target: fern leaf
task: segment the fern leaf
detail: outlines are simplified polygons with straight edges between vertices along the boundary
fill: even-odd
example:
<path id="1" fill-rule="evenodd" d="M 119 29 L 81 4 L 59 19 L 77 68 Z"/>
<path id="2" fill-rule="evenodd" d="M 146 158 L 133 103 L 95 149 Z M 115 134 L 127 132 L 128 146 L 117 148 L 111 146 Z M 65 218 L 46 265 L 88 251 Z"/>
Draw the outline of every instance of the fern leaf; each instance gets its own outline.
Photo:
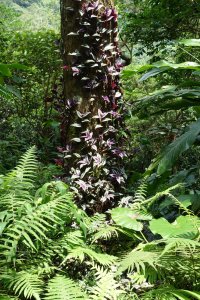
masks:
<path id="1" fill-rule="evenodd" d="M 36 148 L 37 147 L 33 146 L 22 156 L 16 168 L 5 176 L 4 177 L 4 188 L 10 189 L 12 190 L 18 188 L 25 190 L 25 189 L 29 189 L 33 187 L 33 179 L 35 178 L 36 174 L 37 167 L 36 152 Z"/>
<path id="2" fill-rule="evenodd" d="M 170 238 L 164 241 L 166 244 L 166 245 L 161 255 L 162 256 L 166 254 L 166 253 L 170 253 L 173 251 L 178 252 L 186 252 L 188 248 L 191 254 L 192 253 L 197 250 L 198 252 L 200 245 L 200 243 L 196 241 L 185 238 Z"/>
<path id="3" fill-rule="evenodd" d="M 11 191 L 11 192 L 6 194 L 1 197 L 0 198 L 0 202 L 1 206 L 5 209 L 12 215 L 13 220 L 14 222 L 17 217 L 17 214 L 26 203 L 33 203 L 33 199 L 28 191 L 18 189 L 17 191 Z"/>
<path id="4" fill-rule="evenodd" d="M 155 164 L 155 165 L 158 164 L 158 174 L 160 175 L 167 171 L 168 169 L 172 167 L 174 163 L 181 154 L 192 146 L 196 139 L 200 131 L 200 119 L 198 119 L 198 120 L 190 125 L 188 130 L 169 145 L 166 148 L 160 155 L 157 160 Z"/>
<path id="5" fill-rule="evenodd" d="M 17 273 L 9 279 L 10 283 L 8 287 L 8 288 L 13 290 L 15 293 L 16 294 L 20 296 L 21 295 L 28 299 L 33 297 L 37 300 L 40 300 L 40 293 L 42 292 L 42 288 L 43 284 L 42 280 L 38 278 L 37 274 L 33 274 L 26 271 L 22 271 Z"/>
<path id="6" fill-rule="evenodd" d="M 72 258 L 77 259 L 79 259 L 82 263 L 84 260 L 86 255 L 92 259 L 92 261 L 95 261 L 99 263 L 100 264 L 107 266 L 112 265 L 115 261 L 116 263 L 117 258 L 114 256 L 106 254 L 96 252 L 93 250 L 87 247 L 75 247 L 70 250 L 69 253 L 65 259 L 62 263 L 63 264 L 68 260 Z"/>
<path id="7" fill-rule="evenodd" d="M 23 155 L 19 162 L 18 166 L 12 171 L 3 177 L 3 181 L 0 192 L 1 193 L 0 200 L 0 205 L 9 211 L 13 216 L 13 221 L 15 218 L 18 210 L 26 203 L 32 203 L 33 199 L 30 194 L 30 190 L 35 186 L 33 185 L 36 172 L 37 165 L 36 156 L 35 151 L 36 153 L 36 148 L 32 147 Z"/>
<path id="8" fill-rule="evenodd" d="M 48 231 L 53 225 L 57 224 L 62 223 L 62 218 L 66 217 L 67 213 L 69 216 L 70 208 L 70 204 L 72 196 L 70 192 L 64 196 L 54 195 L 55 198 L 48 203 L 39 206 L 31 211 L 27 211 L 27 214 L 23 216 L 20 220 L 18 220 L 9 227 L 5 233 L 2 240 L 5 244 L 0 247 L 6 250 L 4 254 L 10 259 L 14 257 L 16 253 L 18 244 L 22 240 L 29 248 L 35 249 L 34 242 L 36 240 L 42 241 L 41 240 L 46 237 Z"/>
<path id="9" fill-rule="evenodd" d="M 117 237 L 118 237 L 118 232 L 116 227 L 112 226 L 108 226 L 110 225 L 106 226 L 102 227 L 104 228 L 100 228 L 98 232 L 93 235 L 93 238 L 92 243 L 93 243 L 99 239 L 107 240 L 114 236 Z"/>
<path id="10" fill-rule="evenodd" d="M 119 268 L 117 274 L 120 274 L 126 270 L 127 270 L 130 272 L 131 272 L 136 269 L 137 273 L 145 273 L 147 267 L 150 266 L 156 271 L 157 262 L 159 255 L 155 252 L 151 252 L 140 250 L 134 249 L 134 250 L 127 254 L 122 260 L 119 264 Z"/>
<path id="11" fill-rule="evenodd" d="M 108 271 L 101 268 L 96 267 L 97 271 L 96 276 L 95 274 L 96 280 L 96 284 L 91 290 L 90 300 L 117 300 L 120 295 L 124 293 L 125 292 L 120 289 L 120 284 L 114 279 L 114 275 L 112 272 L 108 272 Z"/>
<path id="12" fill-rule="evenodd" d="M 143 202 L 146 198 L 147 192 L 147 184 L 145 180 L 146 179 L 142 180 L 141 184 L 138 188 L 135 194 L 134 201 L 134 205 L 133 205 L 134 207 L 135 203 L 139 203 Z"/>
<path id="13" fill-rule="evenodd" d="M 148 292 L 143 295 L 142 300 L 177 300 L 175 299 L 182 300 L 191 300 L 195 299 L 199 300 L 200 298 L 200 293 L 192 291 L 175 289 L 175 288 L 171 286 L 166 286 L 168 287 L 160 287 L 156 289 L 154 289 Z"/>
<path id="14" fill-rule="evenodd" d="M 187 295 L 192 297 L 191 300 L 193 298 L 199 300 L 200 300 L 200 292 L 194 291 L 182 290 L 180 291 Z"/>
<path id="15" fill-rule="evenodd" d="M 79 300 L 84 300 L 88 299 L 85 294 L 74 281 L 66 277 L 59 275 L 57 275 L 57 276 L 50 280 L 47 287 L 47 291 L 44 300 Z"/>
<path id="16" fill-rule="evenodd" d="M 12 296 L 4 294 L 0 294 L 0 300 L 19 300 L 19 298 Z"/>
<path id="17" fill-rule="evenodd" d="M 60 246 L 68 250 L 74 247 L 75 246 L 84 246 L 83 235 L 81 231 L 79 230 L 72 230 L 74 231 L 70 231 L 65 234 L 64 235 L 60 241 L 56 242 L 57 244 L 58 242 Z"/>

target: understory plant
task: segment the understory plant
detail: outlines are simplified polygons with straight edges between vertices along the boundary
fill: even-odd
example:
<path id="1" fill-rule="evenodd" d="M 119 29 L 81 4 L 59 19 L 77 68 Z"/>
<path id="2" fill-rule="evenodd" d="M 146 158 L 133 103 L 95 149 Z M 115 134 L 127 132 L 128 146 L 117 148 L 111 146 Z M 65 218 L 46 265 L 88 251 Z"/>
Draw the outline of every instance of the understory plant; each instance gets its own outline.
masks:
<path id="1" fill-rule="evenodd" d="M 111 210 L 106 214 L 96 214 L 90 217 L 73 203 L 73 195 L 62 181 L 55 181 L 47 183 L 35 191 L 34 183 L 37 169 L 36 150 L 33 146 L 23 155 L 16 168 L 0 178 L 0 245 L 1 249 L 0 272 L 0 300 L 19 299 L 43 299 L 50 300 L 93 299 L 98 300 L 163 299 L 200 299 L 199 273 L 200 267 L 199 258 L 199 219 L 185 202 L 181 202 L 175 196 L 180 186 L 175 186 L 156 194 L 152 197 L 146 197 L 146 182 L 141 185 L 134 199 L 122 199 L 121 206 Z M 159 206 L 161 198 L 177 207 L 177 214 L 172 221 L 162 216 L 153 217 L 153 207 Z"/>

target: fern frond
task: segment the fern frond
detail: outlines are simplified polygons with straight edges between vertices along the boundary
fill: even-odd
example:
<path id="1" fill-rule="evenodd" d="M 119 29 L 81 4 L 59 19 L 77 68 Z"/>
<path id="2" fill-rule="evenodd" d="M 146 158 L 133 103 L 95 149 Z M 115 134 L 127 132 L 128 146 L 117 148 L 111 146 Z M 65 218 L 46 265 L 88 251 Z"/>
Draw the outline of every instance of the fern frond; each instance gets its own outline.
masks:
<path id="1" fill-rule="evenodd" d="M 72 280 L 66 277 L 59 275 L 57 275 L 57 276 L 50 280 L 47 287 L 47 291 L 44 300 L 79 300 L 84 300 L 88 299 L 84 292 L 82 292 L 78 285 Z"/>
<path id="2" fill-rule="evenodd" d="M 27 299 L 33 298 L 37 300 L 40 300 L 40 293 L 42 292 L 43 284 L 43 280 L 39 279 L 38 275 L 27 271 L 22 271 L 8 276 L 7 281 L 9 282 L 8 289 L 12 289 L 16 295 L 20 296 L 22 295 Z"/>
<path id="3" fill-rule="evenodd" d="M 2 177 L 3 181 L 1 185 L 0 192 L 0 204 L 3 208 L 8 210 L 12 215 L 14 220 L 16 216 L 18 210 L 26 203 L 32 203 L 34 198 L 30 195 L 30 191 L 34 186 L 34 180 L 36 172 L 37 165 L 36 156 L 36 148 L 32 147 L 23 155 L 19 162 L 18 166 L 12 171 L 6 175 Z"/>
<path id="4" fill-rule="evenodd" d="M 72 230 L 66 233 L 65 233 L 61 240 L 55 242 L 57 243 L 62 247 L 68 249 L 70 249 L 74 247 L 75 246 L 84 246 L 83 235 L 81 231 L 79 230 Z"/>
<path id="5" fill-rule="evenodd" d="M 13 220 L 14 222 L 16 218 L 18 213 L 21 209 L 26 203 L 33 203 L 33 198 L 28 191 L 24 190 L 21 190 L 17 189 L 19 190 L 8 192 L 10 193 L 5 194 L 1 197 L 0 198 L 0 206 L 1 206 L 5 209 L 12 215 Z"/>
<path id="6" fill-rule="evenodd" d="M 97 271 L 95 275 L 96 279 L 96 284 L 91 290 L 90 300 L 115 300 L 119 299 L 118 297 L 124 293 L 124 291 L 120 289 L 120 285 L 114 278 L 114 274 L 97 266 L 94 268 L 98 270 Z"/>
<path id="7" fill-rule="evenodd" d="M 79 259 L 82 263 L 87 255 L 92 261 L 95 261 L 99 263 L 100 264 L 107 266 L 111 265 L 117 261 L 117 257 L 110 255 L 96 252 L 88 247 L 75 247 L 70 250 L 69 253 L 62 263 L 63 264 L 68 260 L 72 258 L 75 259 Z"/>
<path id="8" fill-rule="evenodd" d="M 153 196 L 143 201 L 143 204 L 148 205 L 146 206 L 150 207 L 158 200 L 162 197 L 167 195 L 171 194 L 171 192 L 181 188 L 184 187 L 182 186 L 184 185 L 179 183 L 175 185 L 168 188 L 167 189 L 160 192 L 158 192 Z"/>
<path id="9" fill-rule="evenodd" d="M 171 286 L 168 286 L 164 287 L 160 287 L 156 289 L 152 289 L 151 291 L 147 292 L 143 295 L 141 299 L 144 300 L 177 300 L 175 299 L 183 300 L 187 300 L 200 299 L 200 294 L 199 292 L 177 289 Z"/>
<path id="10" fill-rule="evenodd" d="M 92 243 L 93 243 L 99 239 L 107 240 L 114 236 L 117 237 L 118 237 L 118 232 L 117 227 L 109 225 L 107 226 L 102 227 L 104 228 L 100 228 L 98 232 L 94 234 L 93 235 Z"/>
<path id="11" fill-rule="evenodd" d="M 102 226 L 105 226 L 106 220 L 106 215 L 104 214 L 98 214 L 98 213 L 93 216 L 89 218 L 87 219 L 89 220 L 86 220 L 89 230 L 90 234 L 91 233 L 98 231 Z"/>
<path id="12" fill-rule="evenodd" d="M 135 270 L 138 272 L 136 273 L 141 273 L 145 274 L 147 267 L 153 267 L 151 268 L 155 270 L 156 273 L 156 267 L 157 269 L 159 255 L 155 252 L 146 251 L 142 250 L 135 249 L 129 253 L 121 260 L 119 264 L 119 268 L 117 274 L 120 274 L 126 270 L 127 270 L 130 272 L 134 271 Z"/>
<path id="13" fill-rule="evenodd" d="M 0 300 L 19 300 L 19 298 L 12 296 L 4 294 L 0 294 Z"/>
<path id="14" fill-rule="evenodd" d="M 166 245 L 161 255 L 161 256 L 167 253 L 175 252 L 179 252 L 186 253 L 188 249 L 191 254 L 196 251 L 199 251 L 200 243 L 196 241 L 185 238 L 168 238 L 170 239 L 165 240 Z"/>
<path id="15" fill-rule="evenodd" d="M 27 150 L 26 152 L 21 158 L 16 168 L 5 176 L 3 177 L 4 181 L 3 188 L 7 190 L 11 189 L 11 190 L 19 188 L 24 190 L 29 189 L 33 187 L 33 181 L 36 176 L 37 165 L 36 154 L 36 147 L 34 146 Z"/>
<path id="16" fill-rule="evenodd" d="M 135 203 L 141 203 L 146 199 L 147 191 L 147 186 L 146 179 L 143 179 L 141 183 L 141 184 L 136 191 L 134 199 L 134 204 L 132 205 L 135 205 Z"/>
<path id="17" fill-rule="evenodd" d="M 14 257 L 16 253 L 19 241 L 23 241 L 28 248 L 36 249 L 33 241 L 37 240 L 41 241 L 43 237 L 45 238 L 48 231 L 52 226 L 57 224 L 62 223 L 62 218 L 66 218 L 66 215 L 69 215 L 70 211 L 70 207 L 72 195 L 73 194 L 69 193 L 64 196 L 52 195 L 51 201 L 45 204 L 43 204 L 32 210 L 27 210 L 27 213 L 21 219 L 10 225 L 4 235 L 2 240 L 5 244 L 0 247 L 5 250 L 4 254 L 10 259 Z"/>

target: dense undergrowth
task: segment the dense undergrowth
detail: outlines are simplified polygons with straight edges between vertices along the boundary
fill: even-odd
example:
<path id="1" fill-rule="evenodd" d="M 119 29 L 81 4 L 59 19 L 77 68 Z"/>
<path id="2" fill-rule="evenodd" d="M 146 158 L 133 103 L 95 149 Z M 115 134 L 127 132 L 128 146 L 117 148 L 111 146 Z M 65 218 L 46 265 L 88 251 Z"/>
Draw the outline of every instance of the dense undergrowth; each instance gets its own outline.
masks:
<path id="1" fill-rule="evenodd" d="M 0 213 L 1 221 L 0 225 L 1 233 L 1 252 L 0 275 L 1 299 L 67 299 L 156 299 L 165 299 L 167 294 L 167 299 L 199 299 L 199 267 L 199 231 L 200 221 L 191 209 L 172 194 L 177 191 L 182 187 L 176 185 L 151 197 L 146 197 L 146 185 L 144 181 L 132 201 L 127 204 L 113 209 L 104 214 L 96 214 L 90 217 L 73 203 L 73 195 L 62 181 L 55 181 L 47 183 L 35 191 L 35 184 L 37 164 L 34 146 L 24 154 L 16 168 L 7 174 L 1 177 L 0 196 L 1 209 Z M 172 224 L 162 217 L 154 219 L 155 210 L 154 208 L 157 204 L 157 213 L 162 212 L 163 207 L 170 203 L 176 212 Z M 168 197 L 164 202 L 159 203 L 163 196 Z"/>
<path id="2" fill-rule="evenodd" d="M 60 46 L 58 2 L 53 0 L 33 1 L 10 1 L 0 3 L 0 102 L 0 219 L 0 300 L 20 299 L 69 300 L 73 299 L 118 300 L 146 299 L 167 300 L 187 300 L 200 299 L 200 230 L 199 212 L 200 208 L 199 149 L 200 117 L 199 102 L 200 90 L 199 85 L 200 65 L 199 46 L 199 8 L 198 1 L 186 1 L 180 7 L 180 1 L 158 1 L 154 0 L 136 1 L 116 1 L 119 14 L 120 43 L 123 57 L 132 64 L 124 68 L 121 77 L 124 92 L 126 128 L 119 133 L 128 141 L 127 150 L 128 157 L 124 161 L 124 168 L 127 178 L 117 202 L 113 203 L 113 208 L 103 213 L 86 214 L 84 205 L 79 203 L 67 180 L 60 162 L 61 151 L 60 118 L 57 97 L 61 88 L 63 66 L 60 57 Z"/>

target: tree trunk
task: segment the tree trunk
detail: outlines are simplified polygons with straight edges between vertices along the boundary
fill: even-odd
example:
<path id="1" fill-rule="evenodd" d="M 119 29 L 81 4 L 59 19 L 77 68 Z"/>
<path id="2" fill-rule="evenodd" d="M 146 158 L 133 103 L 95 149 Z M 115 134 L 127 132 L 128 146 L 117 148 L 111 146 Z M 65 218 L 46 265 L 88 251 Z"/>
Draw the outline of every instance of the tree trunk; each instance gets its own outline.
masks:
<path id="1" fill-rule="evenodd" d="M 105 210 L 110 206 L 118 191 L 118 187 L 124 180 L 124 176 L 122 168 L 122 159 L 125 154 L 122 148 L 123 139 L 118 135 L 119 131 L 123 126 L 122 114 L 118 111 L 122 109 L 118 103 L 121 98 L 121 89 L 119 83 L 119 74 L 121 67 L 120 53 L 118 47 L 117 14 L 114 8 L 111 0 L 105 1 L 93 2 L 77 0 L 61 0 L 61 30 L 63 62 L 63 84 L 64 96 L 62 100 L 63 104 L 63 112 L 61 128 L 65 159 L 65 168 L 71 181 L 72 188 L 76 192 L 79 203 L 94 211 L 101 211 Z"/>

